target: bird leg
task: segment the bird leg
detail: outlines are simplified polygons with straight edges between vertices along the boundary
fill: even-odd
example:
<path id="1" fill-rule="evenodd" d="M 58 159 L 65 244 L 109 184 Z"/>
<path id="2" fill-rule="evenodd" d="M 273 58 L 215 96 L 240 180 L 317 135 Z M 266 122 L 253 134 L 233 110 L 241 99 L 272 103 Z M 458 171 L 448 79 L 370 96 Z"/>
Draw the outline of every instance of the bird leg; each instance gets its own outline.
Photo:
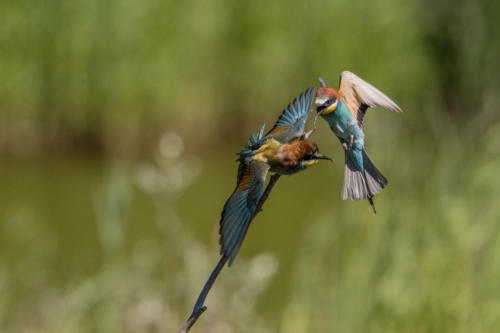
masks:
<path id="1" fill-rule="evenodd" d="M 350 135 L 349 148 L 351 149 L 353 148 L 354 140 L 354 135 L 352 134 Z"/>
<path id="2" fill-rule="evenodd" d="M 301 136 L 301 140 L 308 140 L 308 139 L 316 130 L 315 126 L 314 128 L 309 131 Z"/>

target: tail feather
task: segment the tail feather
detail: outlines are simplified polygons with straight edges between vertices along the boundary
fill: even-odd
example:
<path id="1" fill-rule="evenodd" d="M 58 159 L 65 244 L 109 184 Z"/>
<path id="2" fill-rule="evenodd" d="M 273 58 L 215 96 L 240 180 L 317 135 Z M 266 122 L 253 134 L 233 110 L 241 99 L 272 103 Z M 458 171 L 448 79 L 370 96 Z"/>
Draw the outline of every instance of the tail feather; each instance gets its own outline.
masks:
<path id="1" fill-rule="evenodd" d="M 375 214 L 377 213 L 372 197 L 369 197 L 367 198 L 371 206 L 374 213 Z"/>
<path id="2" fill-rule="evenodd" d="M 370 159 L 367 154 L 363 148 L 363 162 L 364 164 L 366 181 L 370 195 L 373 196 L 381 192 L 382 190 L 388 183 L 387 179 L 383 175 L 375 166 Z"/>
<path id="3" fill-rule="evenodd" d="M 377 194 L 380 193 L 387 183 L 387 179 L 382 174 L 373 164 L 364 150 L 362 152 L 364 169 L 365 169 L 364 173 L 359 170 L 359 168 L 356 164 L 354 159 L 346 150 L 345 155 L 346 160 L 345 167 L 344 184 L 342 192 L 342 200 L 359 200 L 368 199 L 375 213 L 376 213 L 375 207 L 373 203 L 372 197 Z"/>
<path id="4" fill-rule="evenodd" d="M 345 155 L 346 161 L 345 166 L 344 179 L 344 183 L 342 193 L 342 200 L 360 200 L 365 199 L 369 195 L 367 186 L 365 178 L 363 174 L 358 168 L 355 163 L 355 162 L 346 150 Z"/>

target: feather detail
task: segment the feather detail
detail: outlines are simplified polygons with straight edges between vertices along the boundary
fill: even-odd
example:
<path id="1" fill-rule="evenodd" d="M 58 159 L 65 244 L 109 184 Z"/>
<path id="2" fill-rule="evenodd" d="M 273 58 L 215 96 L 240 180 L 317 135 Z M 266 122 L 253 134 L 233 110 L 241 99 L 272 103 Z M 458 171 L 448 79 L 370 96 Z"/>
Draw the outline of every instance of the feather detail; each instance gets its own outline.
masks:
<path id="1" fill-rule="evenodd" d="M 360 127 L 362 127 L 364 116 L 368 107 L 379 106 L 393 111 L 400 112 L 402 111 L 398 105 L 378 89 L 354 74 L 348 71 L 343 71 L 340 77 L 339 91 L 340 97 L 348 107 L 351 113 L 358 121 Z"/>
<path id="2" fill-rule="evenodd" d="M 344 183 L 342 191 L 342 200 L 359 200 L 368 199 L 375 213 L 376 212 L 372 197 L 381 192 L 387 183 L 387 179 L 382 174 L 375 166 L 368 156 L 364 149 L 356 152 L 345 150 L 345 157 L 346 161 L 345 166 Z M 361 171 L 355 157 L 357 153 L 360 154 L 363 162 L 363 167 L 364 171 Z"/>
<path id="3" fill-rule="evenodd" d="M 229 258 L 229 266 L 233 262 L 245 236 L 252 216 L 254 214 L 264 189 L 264 185 L 267 173 L 270 167 L 265 163 L 257 161 L 253 161 L 246 163 L 243 159 L 240 163 L 236 188 L 225 204 L 221 216 L 219 232 L 220 236 L 219 244 L 221 245 L 221 254 Z M 263 132 L 254 138 L 258 140 Z"/>
<path id="4" fill-rule="evenodd" d="M 266 135 L 272 137 L 276 140 L 282 143 L 288 143 L 302 136 L 304 133 L 305 124 L 307 120 L 309 111 L 313 102 L 315 92 L 315 88 L 313 87 L 308 89 L 290 103 L 283 111 L 276 123 Z"/>

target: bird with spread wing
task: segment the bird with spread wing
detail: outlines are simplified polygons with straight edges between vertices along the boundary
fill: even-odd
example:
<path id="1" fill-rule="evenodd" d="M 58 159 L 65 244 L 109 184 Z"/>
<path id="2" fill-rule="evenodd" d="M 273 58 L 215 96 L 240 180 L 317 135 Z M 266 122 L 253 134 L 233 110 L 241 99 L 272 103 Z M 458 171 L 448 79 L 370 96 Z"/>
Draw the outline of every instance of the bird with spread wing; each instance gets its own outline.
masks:
<path id="1" fill-rule="evenodd" d="M 309 88 L 298 97 L 293 100 L 284 110 L 271 130 L 264 135 L 264 125 L 257 135 L 253 133 L 238 157 L 239 163 L 236 188 L 226 202 L 221 215 L 219 232 L 220 236 L 221 258 L 213 270 L 198 297 L 192 313 L 178 333 L 186 333 L 206 309 L 203 303 L 218 275 L 227 262 L 230 267 L 241 246 L 250 224 L 259 211 L 274 185 L 281 175 L 290 175 L 302 171 L 323 159 L 330 160 L 332 159 L 320 154 L 316 144 L 307 140 L 314 130 L 305 133 L 305 124 L 315 96 L 315 88 Z M 264 184 L 269 173 L 273 174 L 264 190 Z"/>
<path id="2" fill-rule="evenodd" d="M 266 177 L 269 172 L 281 175 L 290 175 L 306 169 L 322 159 L 331 159 L 319 153 L 317 145 L 307 140 L 312 131 L 304 133 L 305 125 L 315 94 L 315 88 L 309 88 L 287 106 L 274 126 L 268 133 L 264 135 L 264 125 L 257 135 L 252 134 L 244 149 L 239 153 L 239 164 L 236 188 L 226 202 L 221 215 L 219 232 L 220 236 L 221 254 L 229 259 L 229 265 L 231 265 L 243 241 L 251 221 L 258 212 L 259 204 L 263 194 Z"/>
<path id="3" fill-rule="evenodd" d="M 371 161 L 365 151 L 363 125 L 363 119 L 368 108 L 378 106 L 401 113 L 401 108 L 381 91 L 349 71 L 345 71 L 341 74 L 338 91 L 328 85 L 324 79 L 320 78 L 320 86 L 315 101 L 315 107 L 317 112 L 329 125 L 334 134 L 338 137 L 345 151 L 345 160 L 344 183 L 342 193 L 342 199 L 357 200 L 368 199 L 375 213 L 375 207 L 372 198 L 381 191 L 387 184 L 387 180 Z"/>

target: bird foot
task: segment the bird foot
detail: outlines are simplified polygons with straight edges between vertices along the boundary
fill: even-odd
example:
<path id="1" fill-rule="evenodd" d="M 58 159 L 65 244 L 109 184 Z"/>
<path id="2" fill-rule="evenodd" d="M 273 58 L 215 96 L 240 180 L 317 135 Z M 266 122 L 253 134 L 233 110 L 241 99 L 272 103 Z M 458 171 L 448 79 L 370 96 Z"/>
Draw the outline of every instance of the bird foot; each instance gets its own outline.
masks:
<path id="1" fill-rule="evenodd" d="M 308 139 L 316 130 L 316 128 L 314 128 L 312 129 L 306 133 L 302 135 L 301 139 L 304 140 L 308 140 Z"/>

